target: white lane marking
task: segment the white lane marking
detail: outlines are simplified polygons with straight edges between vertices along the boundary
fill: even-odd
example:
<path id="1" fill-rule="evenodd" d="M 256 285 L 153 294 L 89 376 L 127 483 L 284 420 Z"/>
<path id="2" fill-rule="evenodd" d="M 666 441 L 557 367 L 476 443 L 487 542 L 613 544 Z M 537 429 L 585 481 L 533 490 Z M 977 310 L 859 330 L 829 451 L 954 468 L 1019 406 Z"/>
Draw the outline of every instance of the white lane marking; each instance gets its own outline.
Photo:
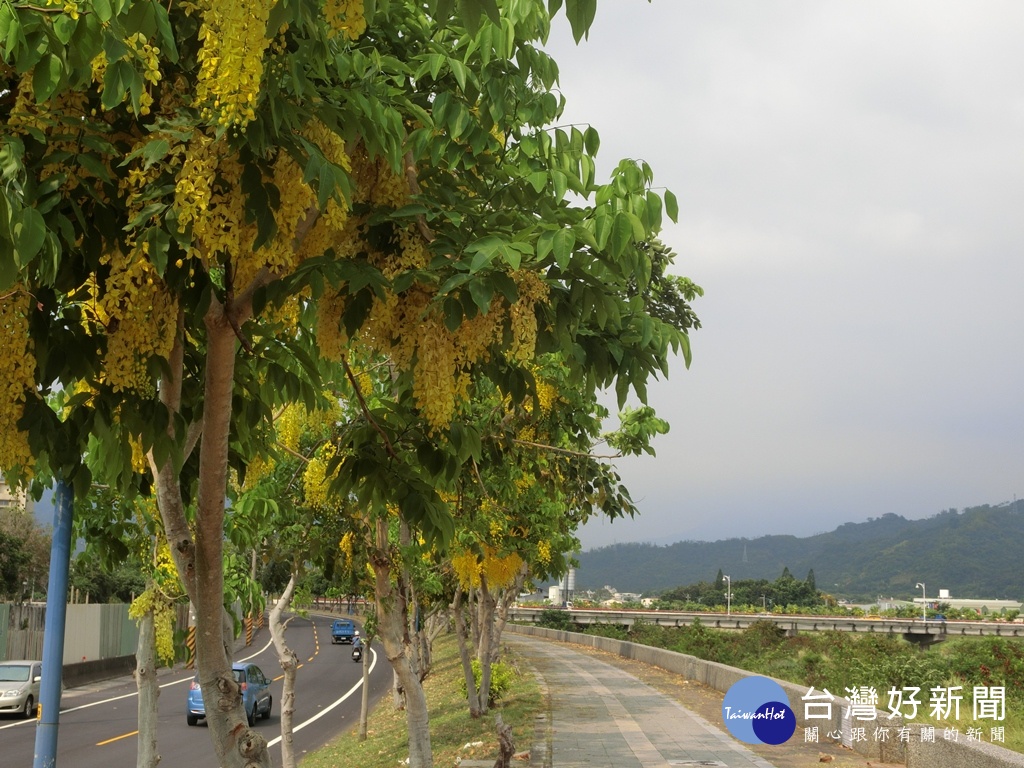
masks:
<path id="1" fill-rule="evenodd" d="M 60 714 L 63 715 L 100 705 L 138 696 L 138 691 L 129 693 L 66 709 L 61 709 Z M 185 682 L 189 682 L 194 678 L 194 672 L 181 679 L 172 681 L 158 686 L 162 689 Z M 252 654 L 239 660 L 241 662 L 247 661 L 264 652 L 271 646 L 273 642 L 271 638 L 264 647 L 256 651 Z M 0 730 L 37 722 L 34 718 L 19 721 L 6 725 L 0 726 Z"/>
<path id="2" fill-rule="evenodd" d="M 362 676 L 361 675 L 359 681 L 347 692 L 340 698 L 313 716 L 302 723 L 293 727 L 293 733 L 303 729 L 303 728 L 319 719 L 338 706 L 363 686 Z M 369 671 L 371 674 L 377 662 L 377 653 L 374 649 L 370 648 L 372 657 Z M 283 737 L 279 736 L 268 742 L 268 748 L 280 743 Z"/>

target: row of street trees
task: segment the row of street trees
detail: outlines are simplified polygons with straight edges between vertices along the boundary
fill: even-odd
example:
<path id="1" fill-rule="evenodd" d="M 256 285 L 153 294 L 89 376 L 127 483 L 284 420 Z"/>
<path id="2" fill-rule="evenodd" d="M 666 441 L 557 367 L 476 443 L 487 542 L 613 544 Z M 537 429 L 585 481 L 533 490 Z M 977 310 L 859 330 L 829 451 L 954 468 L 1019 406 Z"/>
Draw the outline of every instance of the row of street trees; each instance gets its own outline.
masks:
<path id="1" fill-rule="evenodd" d="M 40 525 L 21 504 L 0 507 L 0 600 L 17 601 L 34 599 L 35 592 L 46 590 L 51 535 L 48 529 Z"/>
<path id="2" fill-rule="evenodd" d="M 313 564 L 374 598 L 375 626 L 397 678 L 396 694 L 407 714 L 411 766 L 433 764 L 422 680 L 429 670 L 430 615 L 455 604 L 466 658 L 476 655 L 484 677 L 468 686 L 471 712 L 487 710 L 487 675 L 509 599 L 526 579 L 560 573 L 579 524 L 595 513 L 616 517 L 636 511 L 611 462 L 620 455 L 650 452 L 650 439 L 668 427 L 646 406 L 624 411 L 619 427 L 609 434 L 596 393 L 612 387 L 621 407 L 680 353 L 688 365 L 696 285 L 668 272 L 674 254 L 656 240 L 664 215 L 678 215 L 672 193 L 653 189 L 653 171 L 640 160 L 620 161 L 606 183 L 596 179 L 597 131 L 561 123 L 556 64 L 541 48 L 561 1 L 483 0 L 452 0 L 213 0 L 167 4 L 151 0 L 81 0 L 0 4 L 0 368 L 0 464 L 14 483 L 61 478 L 86 502 L 99 480 L 118 515 L 89 514 L 105 505 L 86 503 L 82 530 L 88 543 L 112 560 L 136 556 L 152 573 L 135 613 L 152 624 L 158 653 L 161 619 L 179 587 L 196 608 L 198 677 L 207 692 L 209 730 L 220 766 L 268 765 L 266 741 L 248 726 L 232 674 L 224 604 L 230 593 L 257 600 L 252 577 L 261 564 L 280 563 L 291 576 L 273 628 L 285 671 L 292 664 L 279 621 L 295 582 Z M 579 42 L 593 17 L 597 0 L 568 0 L 565 13 Z M 154 726 L 140 717 L 140 761 L 157 762 Z"/>
<path id="3" fill-rule="evenodd" d="M 797 607 L 807 609 L 823 607 L 827 604 L 835 605 L 835 599 L 818 591 L 812 569 L 805 579 L 799 580 L 792 576 L 788 568 L 784 568 L 782 574 L 772 582 L 766 579 L 745 579 L 735 580 L 728 584 L 720 569 L 714 581 L 676 587 L 661 593 L 658 604 L 663 607 L 691 606 L 696 608 L 726 606 L 726 591 L 731 589 L 731 603 L 734 609 L 749 606 L 762 610 L 783 609 L 787 607 Z"/>

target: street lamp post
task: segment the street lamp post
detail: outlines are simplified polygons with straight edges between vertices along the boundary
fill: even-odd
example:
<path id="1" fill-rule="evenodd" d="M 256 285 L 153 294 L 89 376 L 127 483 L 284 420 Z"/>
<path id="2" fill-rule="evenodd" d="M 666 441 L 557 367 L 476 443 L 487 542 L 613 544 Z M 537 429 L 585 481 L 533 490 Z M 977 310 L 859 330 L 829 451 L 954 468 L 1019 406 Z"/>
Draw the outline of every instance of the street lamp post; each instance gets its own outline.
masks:
<path id="1" fill-rule="evenodd" d="M 731 615 L 731 580 L 729 576 L 723 575 L 727 585 L 727 590 L 726 594 L 727 600 L 727 615 Z"/>
<path id="2" fill-rule="evenodd" d="M 915 586 L 922 589 L 922 620 L 925 621 L 927 620 L 926 614 L 927 604 L 926 602 L 925 585 L 924 583 L 917 583 Z"/>

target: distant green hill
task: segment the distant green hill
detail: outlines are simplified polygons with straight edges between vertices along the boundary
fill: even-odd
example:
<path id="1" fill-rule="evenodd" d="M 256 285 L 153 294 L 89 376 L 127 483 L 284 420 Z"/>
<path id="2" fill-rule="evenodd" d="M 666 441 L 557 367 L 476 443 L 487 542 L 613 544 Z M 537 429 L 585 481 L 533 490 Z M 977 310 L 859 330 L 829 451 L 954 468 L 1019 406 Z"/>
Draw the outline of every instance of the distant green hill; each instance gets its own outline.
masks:
<path id="1" fill-rule="evenodd" d="M 720 569 L 734 579 L 777 578 L 786 566 L 800 580 L 813 568 L 818 589 L 836 596 L 857 600 L 873 600 L 881 595 L 908 599 L 921 593 L 914 585 L 925 582 L 929 598 L 945 588 L 956 598 L 1024 599 L 1024 570 L 1021 566 L 1021 544 L 1024 540 L 1024 500 L 995 506 L 972 507 L 961 512 L 952 509 L 922 520 L 908 520 L 892 513 L 860 523 L 847 523 L 830 532 L 802 538 L 784 535 L 730 539 L 713 542 L 687 541 L 665 546 L 642 544 L 617 544 L 580 553 L 575 585 L 580 590 L 613 586 L 620 591 L 652 593 L 682 585 L 713 580 Z"/>

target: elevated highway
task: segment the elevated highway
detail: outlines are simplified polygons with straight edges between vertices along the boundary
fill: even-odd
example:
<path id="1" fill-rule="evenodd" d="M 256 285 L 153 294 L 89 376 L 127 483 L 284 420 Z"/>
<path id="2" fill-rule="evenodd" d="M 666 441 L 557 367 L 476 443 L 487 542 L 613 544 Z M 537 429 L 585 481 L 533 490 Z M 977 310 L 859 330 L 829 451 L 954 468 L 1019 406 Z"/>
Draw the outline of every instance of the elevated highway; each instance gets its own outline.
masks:
<path id="1" fill-rule="evenodd" d="M 924 645 L 940 642 L 948 637 L 989 636 L 1024 638 L 1024 623 L 993 622 L 944 621 L 913 619 L 877 619 L 842 617 L 765 614 L 735 614 L 669 611 L 644 611 L 589 609 L 570 609 L 566 611 L 576 625 L 607 624 L 629 627 L 638 622 L 667 627 L 685 627 L 698 620 L 705 626 L 719 629 L 742 630 L 757 622 L 770 621 L 791 636 L 803 631 L 833 631 L 898 635 L 909 641 Z M 544 608 L 514 607 L 510 612 L 510 620 L 523 623 L 537 623 Z"/>

